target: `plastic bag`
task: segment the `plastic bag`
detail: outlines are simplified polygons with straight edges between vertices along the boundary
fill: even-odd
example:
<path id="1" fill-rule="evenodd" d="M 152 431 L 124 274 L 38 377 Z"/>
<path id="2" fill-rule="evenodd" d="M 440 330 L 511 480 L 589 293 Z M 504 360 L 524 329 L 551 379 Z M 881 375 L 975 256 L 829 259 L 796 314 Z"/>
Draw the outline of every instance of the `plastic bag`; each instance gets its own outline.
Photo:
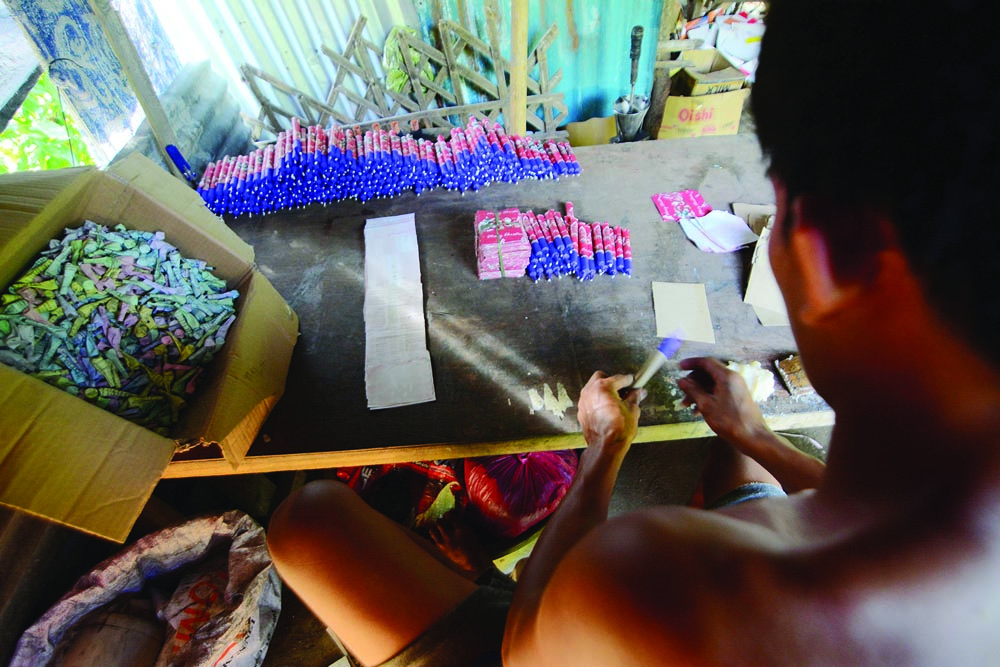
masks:
<path id="1" fill-rule="evenodd" d="M 437 522 L 443 515 L 455 509 L 461 510 L 466 503 L 465 495 L 454 469 L 445 463 L 438 461 L 424 461 L 357 467 L 345 467 L 337 470 L 337 477 L 355 491 L 372 507 L 384 515 L 402 525 L 420 532 Z"/>
<path id="2" fill-rule="evenodd" d="M 469 504 L 477 510 L 485 527 L 497 538 L 508 538 L 520 535 L 553 512 L 568 490 L 576 471 L 577 457 L 572 450 L 539 452 L 466 459 L 465 480 Z"/>
<path id="3" fill-rule="evenodd" d="M 190 667 L 206 665 L 237 667 L 256 667 L 262 662 L 279 616 L 281 584 L 268 552 L 263 529 L 244 513 L 235 511 L 200 518 L 146 536 L 95 567 L 21 636 L 10 667 L 42 667 L 55 664 L 152 665 L 159 667 Z M 151 652 L 138 648 L 159 641 Z"/>

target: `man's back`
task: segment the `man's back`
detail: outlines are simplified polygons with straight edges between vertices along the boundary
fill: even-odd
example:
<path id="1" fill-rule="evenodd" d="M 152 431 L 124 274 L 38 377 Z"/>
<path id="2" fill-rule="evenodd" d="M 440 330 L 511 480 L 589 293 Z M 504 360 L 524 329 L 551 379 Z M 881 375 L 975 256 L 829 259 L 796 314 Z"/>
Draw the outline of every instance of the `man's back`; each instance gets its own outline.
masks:
<path id="1" fill-rule="evenodd" d="M 561 664 L 919 665 L 990 664 L 1000 653 L 1000 596 L 1000 534 L 972 498 L 962 507 L 928 498 L 905 513 L 883 513 L 808 491 L 788 498 L 768 499 L 711 512 L 682 508 L 655 508 L 616 519 L 589 534 L 566 558 L 543 597 L 538 629 L 548 645 L 562 649 Z"/>

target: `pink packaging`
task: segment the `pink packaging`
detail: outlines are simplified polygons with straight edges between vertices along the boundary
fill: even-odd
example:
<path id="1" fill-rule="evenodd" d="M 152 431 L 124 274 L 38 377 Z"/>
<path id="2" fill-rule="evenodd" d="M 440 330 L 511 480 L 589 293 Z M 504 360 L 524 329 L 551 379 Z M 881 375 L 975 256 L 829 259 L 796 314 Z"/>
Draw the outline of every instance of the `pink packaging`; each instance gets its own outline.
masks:
<path id="1" fill-rule="evenodd" d="M 651 197 L 664 221 L 671 222 L 679 221 L 686 211 L 695 217 L 702 217 L 713 210 L 705 201 L 702 195 L 697 190 L 689 189 L 677 192 L 656 194 Z"/>

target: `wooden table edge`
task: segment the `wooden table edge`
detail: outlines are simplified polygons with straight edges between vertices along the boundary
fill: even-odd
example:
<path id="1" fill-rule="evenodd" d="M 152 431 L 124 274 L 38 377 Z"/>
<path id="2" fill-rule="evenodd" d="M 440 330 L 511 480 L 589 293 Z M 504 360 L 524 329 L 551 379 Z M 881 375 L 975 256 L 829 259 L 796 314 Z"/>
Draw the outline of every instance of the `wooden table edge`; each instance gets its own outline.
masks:
<path id="1" fill-rule="evenodd" d="M 256 456 L 247 456 L 238 464 L 222 458 L 214 459 L 170 462 L 161 478 L 168 479 L 322 469 L 419 461 L 463 458 L 528 452 L 583 448 L 585 444 L 579 432 L 512 440 L 469 443 L 440 443 L 361 449 L 355 450 Z M 710 437 L 714 434 L 703 420 L 690 422 L 645 426 L 640 427 L 634 443 L 659 442 Z M 832 426 L 835 420 L 833 410 L 820 410 L 808 412 L 769 416 L 765 418 L 771 428 L 778 431 Z"/>

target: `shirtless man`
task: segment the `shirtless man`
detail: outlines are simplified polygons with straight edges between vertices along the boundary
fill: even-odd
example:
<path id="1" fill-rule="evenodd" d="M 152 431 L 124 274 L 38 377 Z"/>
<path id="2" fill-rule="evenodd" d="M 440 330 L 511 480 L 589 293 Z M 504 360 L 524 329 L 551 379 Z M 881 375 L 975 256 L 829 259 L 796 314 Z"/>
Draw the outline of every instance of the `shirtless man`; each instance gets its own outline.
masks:
<path id="1" fill-rule="evenodd" d="M 632 378 L 595 373 L 580 396 L 579 417 L 587 443 L 575 481 L 547 525 L 517 585 L 503 638 L 503 663 L 515 667 L 558 665 L 996 665 L 1000 651 L 1000 351 L 995 341 L 1000 321 L 1000 228 L 995 211 L 1000 185 L 999 104 L 994 72 L 1000 43 L 989 33 L 991 6 L 975 1 L 910 2 L 772 0 L 753 97 L 754 114 L 776 192 L 778 214 L 771 240 L 771 259 L 810 380 L 838 414 L 825 469 L 768 430 L 741 380 L 710 359 L 687 359 L 681 366 L 695 372 L 679 384 L 724 443 L 715 448 L 703 485 L 712 511 L 660 506 L 607 520 L 611 488 L 637 429 L 640 395 L 618 396 Z M 280 574 L 365 664 L 495 665 L 508 599 L 474 583 L 479 571 L 458 572 L 363 504 L 343 484 L 311 484 L 277 510 L 268 537 Z M 963 38 L 961 60 L 927 52 L 946 21 Z M 931 89 L 948 85 L 947 98 Z"/>
<path id="2" fill-rule="evenodd" d="M 580 397 L 580 418 L 588 444 L 574 485 L 547 526 L 518 584 L 504 639 L 504 665 L 532 667 L 555 665 L 1000 665 L 1000 355 L 998 350 L 1000 247 L 995 198 L 1000 189 L 997 86 L 971 83 L 987 69 L 956 67 L 969 87 L 938 103 L 930 92 L 950 65 L 932 71 L 893 65 L 894 54 L 917 54 L 931 40 L 936 16 L 963 28 L 963 44 L 975 44 L 972 62 L 996 63 L 997 43 L 981 26 L 987 7 L 981 2 L 914 3 L 773 1 L 752 101 L 761 142 L 769 160 L 779 209 L 770 247 L 772 266 L 785 298 L 796 341 L 812 382 L 837 413 L 826 470 L 769 431 L 738 378 L 710 359 L 687 359 L 681 367 L 696 371 L 679 385 L 716 433 L 730 443 L 728 489 L 750 482 L 779 483 L 790 493 L 708 511 L 662 506 L 607 520 L 608 497 L 637 425 L 637 397 L 617 398 L 631 377 L 594 375 Z"/>

